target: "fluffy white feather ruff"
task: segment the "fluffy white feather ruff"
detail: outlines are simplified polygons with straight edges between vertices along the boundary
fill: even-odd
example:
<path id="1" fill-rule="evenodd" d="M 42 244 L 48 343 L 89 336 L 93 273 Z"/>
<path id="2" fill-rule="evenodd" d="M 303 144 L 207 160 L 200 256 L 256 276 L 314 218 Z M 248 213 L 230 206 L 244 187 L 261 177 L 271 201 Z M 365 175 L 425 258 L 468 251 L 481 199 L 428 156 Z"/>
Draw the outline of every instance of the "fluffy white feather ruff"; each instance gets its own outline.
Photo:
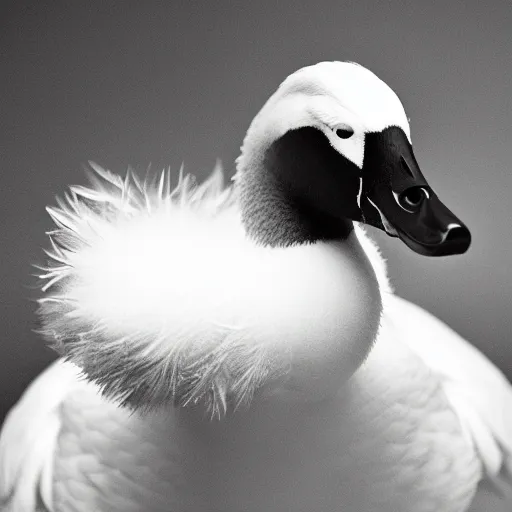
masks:
<path id="1" fill-rule="evenodd" d="M 97 384 L 105 395 L 135 409 L 150 409 L 169 402 L 179 405 L 203 402 L 213 415 L 221 416 L 229 408 L 249 403 L 255 390 L 265 382 L 287 372 L 290 362 L 288 350 L 296 340 L 331 338 L 340 329 L 339 304 L 349 300 L 343 293 L 344 279 L 334 247 L 318 244 L 280 249 L 257 246 L 245 236 L 236 204 L 233 187 L 223 188 L 223 176 L 219 165 L 204 184 L 195 186 L 193 177 L 181 174 L 177 188 L 171 189 L 169 172 L 163 172 L 155 182 L 142 182 L 129 170 L 124 179 L 91 163 L 93 188 L 74 186 L 57 207 L 47 209 L 58 228 L 49 233 L 52 249 L 48 252 L 49 260 L 41 275 L 45 295 L 39 302 L 43 333 L 60 354 L 80 367 L 88 378 Z M 381 288 L 388 289 L 384 266 L 376 248 L 357 227 L 358 237 L 374 264 Z"/>
<path id="2" fill-rule="evenodd" d="M 204 400 L 213 414 L 221 414 L 226 410 L 228 397 L 236 396 L 236 405 L 250 400 L 252 393 L 268 375 L 270 366 L 263 346 L 247 346 L 236 334 L 240 328 L 231 315 L 225 315 L 234 296 L 222 295 L 234 267 L 238 264 L 246 244 L 233 204 L 233 190 L 223 188 L 223 176 L 219 165 L 203 184 L 196 188 L 193 177 L 180 175 L 179 184 L 171 190 L 169 172 L 162 172 L 157 181 L 141 183 L 130 169 L 124 179 L 91 163 L 93 188 L 74 186 L 56 208 L 47 208 L 58 229 L 49 233 L 52 249 L 46 252 L 50 260 L 40 276 L 46 296 L 39 300 L 43 334 L 63 356 L 80 366 L 87 377 L 98 384 L 106 396 L 138 409 L 149 409 L 169 400 L 181 405 Z"/>

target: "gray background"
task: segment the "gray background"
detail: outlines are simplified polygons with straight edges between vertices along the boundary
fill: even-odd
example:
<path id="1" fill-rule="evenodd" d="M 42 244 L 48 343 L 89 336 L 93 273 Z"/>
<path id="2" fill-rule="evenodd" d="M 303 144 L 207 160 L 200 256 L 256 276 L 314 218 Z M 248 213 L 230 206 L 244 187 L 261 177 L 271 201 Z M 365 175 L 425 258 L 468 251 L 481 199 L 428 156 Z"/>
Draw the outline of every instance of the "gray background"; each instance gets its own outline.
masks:
<path id="1" fill-rule="evenodd" d="M 421 168 L 440 197 L 472 228 L 473 244 L 467 256 L 431 260 L 412 253 L 401 243 L 376 234 L 389 261 L 391 274 L 399 292 L 441 317 L 491 357 L 510 377 L 512 373 L 511 316 L 512 274 L 508 269 L 512 252 L 510 164 L 512 160 L 510 133 L 511 103 L 512 8 L 509 0 L 489 2 L 348 2 L 285 2 L 258 2 L 93 2 L 3 3 L 0 9 L 0 236 L 1 280 L 0 411 L 3 415 L 33 377 L 55 356 L 31 330 L 34 326 L 34 291 L 30 264 L 42 260 L 41 247 L 46 244 L 44 232 L 51 225 L 43 208 L 69 184 L 86 182 L 80 165 L 90 159 L 121 172 L 130 164 L 144 170 L 150 161 L 156 169 L 168 164 L 177 169 L 183 160 L 187 169 L 204 177 L 219 156 L 230 175 L 245 131 L 253 115 L 285 76 L 301 66 L 324 60 L 355 60 L 375 71 L 398 92 L 411 119 L 413 142 Z"/>

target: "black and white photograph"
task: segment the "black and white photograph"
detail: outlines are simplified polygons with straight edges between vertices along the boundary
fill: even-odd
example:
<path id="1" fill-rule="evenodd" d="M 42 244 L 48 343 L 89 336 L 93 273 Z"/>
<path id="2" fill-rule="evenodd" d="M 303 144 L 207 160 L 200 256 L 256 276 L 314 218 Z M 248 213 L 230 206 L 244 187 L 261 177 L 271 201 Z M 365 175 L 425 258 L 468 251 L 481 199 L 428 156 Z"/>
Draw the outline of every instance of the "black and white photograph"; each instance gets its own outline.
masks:
<path id="1" fill-rule="evenodd" d="M 453 0 L 424 2 L 385 1 L 98 1 L 84 2 L 4 0 L 0 12 L 0 512 L 512 512 L 512 3 Z"/>

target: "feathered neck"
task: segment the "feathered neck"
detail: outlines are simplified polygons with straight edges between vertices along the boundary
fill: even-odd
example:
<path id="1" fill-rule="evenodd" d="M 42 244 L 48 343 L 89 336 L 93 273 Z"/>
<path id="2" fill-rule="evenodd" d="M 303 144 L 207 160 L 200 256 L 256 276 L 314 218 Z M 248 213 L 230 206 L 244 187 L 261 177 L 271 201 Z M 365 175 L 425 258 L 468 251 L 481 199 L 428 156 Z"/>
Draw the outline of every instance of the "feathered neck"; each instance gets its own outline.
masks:
<path id="1" fill-rule="evenodd" d="M 248 158 L 240 159 L 236 181 L 243 223 L 246 231 L 250 237 L 258 243 L 272 247 L 287 247 L 300 244 L 334 240 L 345 240 L 353 229 L 352 220 L 335 218 L 317 208 L 311 197 L 318 190 L 322 189 L 315 182 L 319 166 L 334 168 L 338 165 L 337 156 L 320 132 L 315 129 L 304 128 L 287 133 L 268 146 L 259 150 L 260 156 L 252 155 Z M 301 190 L 289 183 L 291 179 L 295 184 L 310 181 L 310 190 Z M 346 200 L 342 191 L 337 191 L 341 201 Z M 357 191 L 347 190 L 357 196 Z"/>

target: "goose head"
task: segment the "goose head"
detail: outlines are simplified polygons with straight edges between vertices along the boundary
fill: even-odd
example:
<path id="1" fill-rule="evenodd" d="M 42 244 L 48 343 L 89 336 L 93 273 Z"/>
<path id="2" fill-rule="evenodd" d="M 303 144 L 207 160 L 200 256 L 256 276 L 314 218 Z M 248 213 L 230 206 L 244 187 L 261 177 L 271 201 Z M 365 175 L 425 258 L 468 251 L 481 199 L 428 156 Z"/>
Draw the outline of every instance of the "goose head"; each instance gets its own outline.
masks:
<path id="1" fill-rule="evenodd" d="M 402 104 L 392 89 L 368 69 L 352 62 L 323 62 L 298 70 L 285 80 L 255 118 L 247 133 L 238 162 L 238 175 L 244 223 L 249 234 L 260 243 L 276 246 L 326 239 L 346 238 L 352 228 L 352 221 L 359 221 L 383 230 L 390 236 L 399 238 L 415 252 L 429 256 L 438 256 L 464 253 L 470 245 L 470 233 L 466 226 L 441 202 L 421 172 L 412 148 L 409 123 Z M 280 216 L 270 215 L 265 209 L 280 209 Z"/>

